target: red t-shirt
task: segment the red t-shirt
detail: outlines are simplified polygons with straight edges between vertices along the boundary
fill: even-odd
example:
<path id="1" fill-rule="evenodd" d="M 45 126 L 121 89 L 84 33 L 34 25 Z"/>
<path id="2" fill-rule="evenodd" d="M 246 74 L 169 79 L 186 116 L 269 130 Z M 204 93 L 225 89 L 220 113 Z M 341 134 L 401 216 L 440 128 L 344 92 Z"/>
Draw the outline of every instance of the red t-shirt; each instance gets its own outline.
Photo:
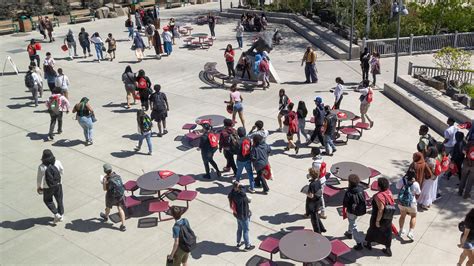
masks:
<path id="1" fill-rule="evenodd" d="M 267 61 L 265 60 L 261 60 L 259 64 L 259 71 L 261 72 L 265 72 L 266 74 L 269 70 L 269 65 Z"/>
<path id="2" fill-rule="evenodd" d="M 234 62 L 234 58 L 235 54 L 234 50 L 229 50 L 231 51 L 226 51 L 224 55 L 225 56 L 226 62 Z"/>

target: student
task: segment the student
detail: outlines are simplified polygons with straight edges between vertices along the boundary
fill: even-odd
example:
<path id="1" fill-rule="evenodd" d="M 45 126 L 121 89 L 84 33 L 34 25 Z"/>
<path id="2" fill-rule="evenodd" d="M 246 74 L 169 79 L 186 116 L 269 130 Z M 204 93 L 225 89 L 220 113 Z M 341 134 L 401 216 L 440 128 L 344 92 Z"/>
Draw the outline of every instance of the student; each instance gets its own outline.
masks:
<path id="1" fill-rule="evenodd" d="M 104 43 L 100 36 L 98 32 L 95 32 L 92 36 L 91 41 L 94 45 L 96 53 L 98 63 L 100 63 L 100 60 L 103 60 L 104 58 L 102 49 L 104 45 Z"/>
<path id="2" fill-rule="evenodd" d="M 235 53 L 233 49 L 231 44 L 228 44 L 226 48 L 224 53 L 224 57 L 226 62 L 228 72 L 228 76 L 231 77 L 235 77 L 234 63 L 234 59 Z"/>
<path id="3" fill-rule="evenodd" d="M 355 250 L 362 250 L 363 248 L 362 244 L 364 240 L 362 231 L 358 231 L 357 224 L 357 219 L 365 214 L 367 210 L 363 187 L 360 186 L 360 179 L 356 174 L 351 174 L 348 178 L 349 183 L 349 187 L 344 196 L 343 203 L 343 208 L 345 208 L 346 213 L 349 224 L 348 225 L 348 230 L 343 234 L 349 239 L 354 239 L 357 245 L 352 248 Z"/>
<path id="4" fill-rule="evenodd" d="M 55 61 L 52 57 L 50 52 L 48 52 L 47 51 L 45 60 L 43 61 L 43 65 L 44 77 L 47 81 L 50 92 L 55 86 L 55 79 L 57 75 L 57 74 L 54 68 L 55 66 Z"/>
<path id="5" fill-rule="evenodd" d="M 211 178 L 210 173 L 209 162 L 216 171 L 218 177 L 222 176 L 216 163 L 213 158 L 214 154 L 218 150 L 217 138 L 212 131 L 211 125 L 205 122 L 202 126 L 204 131 L 200 138 L 199 147 L 201 151 L 201 156 L 204 164 L 205 170 L 205 174 L 203 178 L 207 179 Z M 210 137 L 214 137 L 212 139 L 213 142 L 211 143 Z"/>
<path id="6" fill-rule="evenodd" d="M 40 63 L 40 58 L 37 52 L 36 46 L 36 42 L 35 39 L 31 39 L 30 42 L 30 43 L 27 47 L 27 51 L 29 56 L 30 62 L 30 64 L 36 60 L 36 63 L 39 67 Z"/>
<path id="7" fill-rule="evenodd" d="M 329 156 L 333 156 L 333 153 L 337 151 L 336 147 L 334 144 L 333 140 L 335 136 L 337 120 L 336 115 L 330 112 L 330 106 L 326 105 L 325 108 L 326 115 L 325 118 L 326 124 L 327 126 L 324 133 L 325 147 L 325 154 Z"/>
<path id="8" fill-rule="evenodd" d="M 404 227 L 405 219 L 408 213 L 410 217 L 409 230 L 407 236 L 410 240 L 414 241 L 414 229 L 416 224 L 417 206 L 417 198 L 421 193 L 420 184 L 415 180 L 416 175 L 413 168 L 409 168 L 405 176 L 397 182 L 396 186 L 399 190 L 398 199 L 398 206 L 400 211 L 399 226 L 399 236 L 401 237 L 406 234 Z"/>
<path id="9" fill-rule="evenodd" d="M 282 118 L 286 116 L 288 113 L 288 105 L 290 101 L 288 97 L 285 93 L 285 91 L 284 89 L 280 89 L 279 92 L 279 112 L 277 118 L 279 126 L 280 127 L 276 130 L 279 132 L 282 132 Z"/>
<path id="10" fill-rule="evenodd" d="M 326 114 L 323 101 L 321 97 L 317 96 L 314 101 L 316 106 L 313 110 L 313 115 L 315 122 L 315 130 L 313 131 L 309 141 L 308 144 L 313 143 L 316 138 L 317 137 L 321 145 L 324 145 L 324 141 L 322 129 L 324 123 L 324 119 Z"/>
<path id="11" fill-rule="evenodd" d="M 155 31 L 153 37 L 153 44 L 155 51 L 155 53 L 158 59 L 161 59 L 161 54 L 163 54 L 162 44 L 161 40 L 161 36 L 158 30 L 159 29 L 155 29 Z"/>
<path id="12" fill-rule="evenodd" d="M 144 56 L 145 43 L 139 33 L 140 32 L 135 32 L 133 43 L 135 54 L 138 62 L 140 62 L 143 60 Z"/>
<path id="13" fill-rule="evenodd" d="M 45 20 L 42 16 L 38 16 L 38 30 L 43 37 L 44 41 L 46 38 L 46 34 L 45 30 L 46 30 Z"/>
<path id="14" fill-rule="evenodd" d="M 133 39 L 134 31 L 134 23 L 132 19 L 130 14 L 129 13 L 127 20 L 125 22 L 125 27 L 127 28 L 128 32 L 128 39 L 129 41 Z"/>
<path id="15" fill-rule="evenodd" d="M 464 228 L 460 240 L 460 244 L 458 244 L 458 247 L 463 249 L 463 251 L 460 255 L 457 265 L 462 265 L 467 256 L 468 260 L 466 265 L 474 265 L 474 208 L 472 208 L 466 216 L 463 222 Z"/>
<path id="16" fill-rule="evenodd" d="M 248 137 L 252 140 L 254 135 L 259 135 L 262 137 L 262 141 L 266 143 L 266 140 L 269 135 L 269 134 L 268 130 L 264 129 L 264 125 L 263 121 L 259 120 L 257 120 L 254 125 L 251 129 L 249 133 L 248 132 Z"/>
<path id="17" fill-rule="evenodd" d="M 140 13 L 140 9 L 142 8 L 138 8 L 135 12 L 135 23 L 137 30 L 138 31 L 134 33 L 137 34 L 142 30 L 143 24 L 142 19 Z"/>
<path id="18" fill-rule="evenodd" d="M 244 28 L 241 23 L 240 21 L 238 22 L 237 23 L 237 27 L 235 28 L 236 32 L 236 37 L 238 44 L 239 49 L 242 49 L 243 47 L 243 34 Z"/>
<path id="19" fill-rule="evenodd" d="M 321 185 L 321 190 L 322 188 L 323 192 L 326 184 L 326 175 L 327 167 L 322 156 L 321 157 L 321 152 L 319 148 L 314 146 L 311 150 L 312 162 L 312 167 L 313 169 L 318 171 L 319 173 L 319 181 Z M 319 217 L 322 219 L 326 219 L 327 217 L 325 213 L 325 201 L 324 197 L 321 197 L 321 204 L 320 213 Z M 307 210 L 306 214 L 309 216 L 309 212 Z"/>
<path id="20" fill-rule="evenodd" d="M 28 71 L 25 76 L 25 86 L 29 89 L 32 94 L 32 101 L 35 105 L 36 108 L 38 105 L 38 97 L 42 97 L 42 80 L 40 76 L 34 71 L 35 67 L 31 64 Z"/>
<path id="21" fill-rule="evenodd" d="M 253 166 L 257 173 L 257 177 L 255 180 L 255 187 L 263 187 L 263 193 L 266 194 L 269 192 L 269 188 L 267 184 L 266 180 L 263 176 L 263 172 L 265 168 L 269 165 L 268 158 L 271 151 L 270 146 L 265 143 L 262 136 L 257 134 L 253 136 L 253 143 L 251 151 L 251 158 Z"/>
<path id="22" fill-rule="evenodd" d="M 163 31 L 162 35 L 163 41 L 164 53 L 166 53 L 169 57 L 172 52 L 172 33 L 166 28 L 164 28 Z"/>
<path id="23" fill-rule="evenodd" d="M 50 43 L 54 41 L 55 41 L 55 37 L 54 39 L 53 34 L 54 29 L 53 24 L 47 15 L 46 17 L 45 15 L 44 22 L 44 27 L 46 30 L 48 34 L 49 40 L 50 38 Z"/>
<path id="24" fill-rule="evenodd" d="M 119 215 L 121 222 L 119 229 L 120 231 L 125 232 L 127 227 L 124 224 L 125 220 L 124 203 L 124 188 L 122 180 L 120 176 L 114 172 L 110 164 L 107 163 L 103 165 L 103 170 L 106 175 L 102 179 L 103 190 L 106 191 L 105 202 L 106 207 L 105 209 L 105 213 L 100 212 L 100 216 L 104 222 L 108 222 L 110 212 L 113 206 L 117 206 Z"/>
<path id="25" fill-rule="evenodd" d="M 190 227 L 189 221 L 185 218 L 182 218 L 183 211 L 177 206 L 172 206 L 170 209 L 171 216 L 175 219 L 175 223 L 172 228 L 172 235 L 174 240 L 172 249 L 171 253 L 167 257 L 168 261 L 172 261 L 172 266 L 181 266 L 179 265 L 187 266 L 188 264 L 187 262 L 189 258 L 190 251 L 183 250 L 190 248 L 185 242 L 183 234 L 190 234 L 191 237 L 185 241 L 195 241 L 196 239 L 194 233 Z M 180 231 L 184 229 L 186 233 Z"/>
<path id="26" fill-rule="evenodd" d="M 285 151 L 288 151 L 293 148 L 295 149 L 295 153 L 298 154 L 299 148 L 293 141 L 293 136 L 298 133 L 298 119 L 297 115 L 295 111 L 293 111 L 294 104 L 289 102 L 288 107 L 288 112 L 285 116 L 284 122 L 283 123 L 288 129 L 286 133 L 287 133 L 287 137 L 288 143 L 287 148 L 286 146 Z"/>
<path id="27" fill-rule="evenodd" d="M 131 66 L 127 66 L 125 69 L 124 73 L 122 75 L 122 81 L 124 84 L 126 92 L 126 100 L 127 104 L 125 108 L 128 109 L 131 107 L 131 102 L 130 97 L 133 101 L 134 106 L 136 103 L 135 95 L 136 87 L 136 79 L 135 75 L 132 71 Z"/>
<path id="28" fill-rule="evenodd" d="M 335 81 L 336 81 L 336 86 L 334 92 L 335 100 L 333 109 L 340 109 L 340 105 L 343 98 L 344 82 L 340 77 L 337 77 Z"/>
<path id="29" fill-rule="evenodd" d="M 156 29 L 154 25 L 152 24 L 148 24 L 145 29 L 145 35 L 147 38 L 148 43 L 148 47 L 146 48 L 150 49 L 153 44 L 153 39 L 155 32 Z"/>
<path id="30" fill-rule="evenodd" d="M 211 35 L 214 40 L 216 39 L 215 35 L 215 31 L 216 19 L 214 15 L 210 12 L 207 18 L 208 23 Z"/>
<path id="31" fill-rule="evenodd" d="M 250 71 L 251 64 L 246 52 L 243 52 L 238 64 L 240 65 L 242 69 L 242 73 L 241 78 L 243 79 L 246 72 L 249 80 L 251 78 Z"/>
<path id="32" fill-rule="evenodd" d="M 452 151 L 456 143 L 455 135 L 458 130 L 456 126 L 455 127 L 455 122 L 453 118 L 449 117 L 447 121 L 448 128 L 444 131 L 444 137 L 445 139 L 443 143 L 444 145 L 445 152 L 450 155 L 452 154 Z"/>
<path id="33" fill-rule="evenodd" d="M 90 46 L 90 42 L 89 34 L 85 31 L 86 30 L 82 27 L 80 32 L 78 36 L 79 43 L 83 50 L 83 57 L 86 58 L 86 52 L 87 52 L 89 57 L 92 56 Z"/>
<path id="34" fill-rule="evenodd" d="M 64 40 L 64 44 L 67 45 L 68 49 L 68 53 L 71 60 L 73 60 L 74 59 L 72 49 L 74 49 L 74 56 L 78 56 L 77 53 L 77 47 L 76 42 L 74 38 L 74 35 L 71 29 L 69 29 L 67 34 Z"/>
<path id="35" fill-rule="evenodd" d="M 166 126 L 166 122 L 167 114 L 169 111 L 169 104 L 165 93 L 161 92 L 161 85 L 155 83 L 154 88 L 154 93 L 149 96 L 152 111 L 151 116 L 152 119 L 157 122 L 158 130 L 158 138 L 168 133 Z"/>
<path id="36" fill-rule="evenodd" d="M 146 76 L 144 69 L 140 69 L 136 78 L 136 85 L 140 98 L 141 103 L 141 107 L 146 111 L 148 111 L 149 107 L 149 88 L 151 88 L 151 83 L 150 79 Z"/>
<path id="37" fill-rule="evenodd" d="M 297 135 L 298 141 L 299 144 L 303 143 L 301 141 L 300 135 L 303 135 L 305 139 L 305 143 L 307 143 L 309 140 L 308 135 L 305 131 L 305 127 L 306 119 L 308 112 L 304 101 L 300 101 L 299 100 L 297 109 L 298 123 L 298 131 Z"/>
<path id="38" fill-rule="evenodd" d="M 143 141 L 145 138 L 148 146 L 148 155 L 152 155 L 152 143 L 151 139 L 152 129 L 152 121 L 150 117 L 146 114 L 144 110 L 140 109 L 138 110 L 137 111 L 137 121 L 138 133 L 140 134 L 140 138 L 138 144 L 134 149 L 136 152 L 140 151 Z"/>
<path id="39" fill-rule="evenodd" d="M 51 150 L 45 149 L 42 154 L 41 163 L 38 168 L 37 175 L 37 194 L 43 194 L 43 200 L 49 210 L 53 213 L 54 217 L 54 223 L 61 222 L 64 220 L 63 190 L 62 187 L 61 178 L 64 173 L 64 169 L 60 161 L 56 160 Z M 57 204 L 57 208 L 53 201 L 53 196 L 55 199 Z"/>
<path id="40" fill-rule="evenodd" d="M 73 113 L 77 113 L 76 117 L 81 127 L 83 128 L 86 145 L 92 145 L 93 143 L 92 138 L 94 117 L 95 118 L 93 109 L 89 103 L 89 99 L 87 97 L 83 97 L 80 102 L 75 105 L 72 111 Z"/>
<path id="41" fill-rule="evenodd" d="M 238 136 L 236 131 L 233 127 L 233 121 L 226 118 L 224 121 L 224 129 L 220 132 L 219 143 L 219 152 L 224 152 L 224 156 L 226 160 L 226 165 L 223 169 L 223 172 L 227 172 L 232 169 L 235 177 L 237 171 L 237 167 L 234 160 L 234 142 L 238 142 Z"/>
<path id="42" fill-rule="evenodd" d="M 377 75 L 381 74 L 380 63 L 380 55 L 378 52 L 374 51 L 370 60 L 370 64 L 371 70 L 370 70 L 372 74 L 373 79 L 372 86 L 375 86 L 376 84 L 376 75 Z"/>
<path id="43" fill-rule="evenodd" d="M 461 180 L 461 173 L 465 156 L 465 150 L 466 144 L 464 140 L 465 137 L 463 132 L 459 131 L 455 133 L 455 138 L 456 142 L 453 148 L 451 155 L 451 162 L 455 164 L 456 165 L 455 169 L 457 173 L 457 175 Z"/>
<path id="44" fill-rule="evenodd" d="M 175 45 L 175 23 L 176 25 L 175 20 L 174 18 L 170 18 L 168 25 L 169 32 L 171 35 L 171 39 L 172 45 Z"/>
<path id="45" fill-rule="evenodd" d="M 46 106 L 51 118 L 48 136 L 50 140 L 54 139 L 53 133 L 57 120 L 58 126 L 57 134 L 62 134 L 62 120 L 64 112 L 69 113 L 70 105 L 69 101 L 66 97 L 62 95 L 60 88 L 54 88 L 52 94 L 49 99 L 46 103 Z"/>
<path id="46" fill-rule="evenodd" d="M 369 74 L 370 64 L 370 54 L 368 50 L 368 47 L 365 47 L 363 52 L 360 55 L 360 64 L 362 72 L 362 80 L 367 80 L 369 79 L 368 72 Z"/>
<path id="47" fill-rule="evenodd" d="M 418 183 L 422 189 L 419 197 L 417 201 L 421 206 L 422 209 L 427 210 L 429 206 L 423 205 L 428 203 L 427 197 L 428 199 L 431 194 L 429 187 L 423 188 L 425 185 L 425 180 L 432 179 L 433 175 L 431 169 L 424 159 L 424 155 L 420 152 L 413 153 L 413 161 L 409 167 L 410 169 L 414 169 L 415 174 L 415 178 Z M 429 182 L 427 186 L 432 186 L 432 182 Z"/>
<path id="48" fill-rule="evenodd" d="M 459 196 L 463 196 L 464 199 L 468 199 L 472 196 L 470 195 L 472 187 L 474 183 L 474 142 L 472 141 L 471 141 L 467 143 L 465 151 L 466 151 L 466 156 L 463 162 L 462 166 L 461 175 L 461 179 L 459 187 L 458 194 Z"/>
<path id="49" fill-rule="evenodd" d="M 323 193 L 321 184 L 319 180 L 319 171 L 309 167 L 307 177 L 309 180 L 309 185 L 308 190 L 306 194 L 307 198 L 306 203 L 306 208 L 309 212 L 313 229 L 313 231 L 320 234 L 326 232 L 326 229 L 321 221 L 318 213 L 321 206 L 321 198 L 323 197 Z"/>
<path id="50" fill-rule="evenodd" d="M 238 226 L 237 231 L 237 243 L 236 247 L 239 248 L 245 244 L 245 250 L 248 251 L 252 250 L 256 247 L 250 243 L 249 234 L 250 218 L 251 214 L 249 206 L 250 201 L 245 192 L 242 186 L 238 181 L 234 181 L 233 183 L 231 192 L 228 195 L 229 204 L 230 208 L 233 212 L 233 214 L 237 221 Z M 244 242 L 241 241 L 243 235 Z"/>
<path id="51" fill-rule="evenodd" d="M 367 119 L 368 120 L 370 124 L 370 128 L 372 128 L 374 124 L 374 121 L 370 119 L 370 118 L 367 113 L 369 109 L 370 105 L 372 101 L 372 97 L 373 93 L 372 88 L 369 87 L 369 80 L 364 80 L 362 84 L 362 88 L 361 89 L 357 89 L 355 90 L 359 92 L 362 94 L 359 98 L 360 102 L 360 111 L 361 115 L 362 123 L 366 123 Z"/>
<path id="52" fill-rule="evenodd" d="M 249 181 L 249 187 L 248 191 L 251 193 L 255 192 L 254 180 L 252 167 L 251 160 L 251 139 L 246 136 L 245 127 L 238 127 L 237 132 L 239 138 L 237 154 L 237 171 L 235 177 L 236 181 L 240 181 L 241 176 L 244 168 L 245 168 Z"/>
<path id="53" fill-rule="evenodd" d="M 116 43 L 115 37 L 114 39 L 111 32 L 110 34 L 109 32 L 108 37 L 106 40 L 106 42 L 108 45 L 107 53 L 109 54 L 110 60 L 110 61 L 114 61 L 112 60 L 115 59 Z"/>
<path id="54" fill-rule="evenodd" d="M 55 80 L 55 87 L 61 89 L 61 93 L 68 99 L 69 99 L 68 88 L 69 90 L 70 83 L 69 78 L 63 73 L 63 69 L 62 68 L 58 68 L 58 75 Z"/>
<path id="55" fill-rule="evenodd" d="M 437 141 L 428 133 L 429 131 L 429 129 L 427 125 L 421 125 L 419 129 L 419 136 L 420 136 L 418 145 L 423 149 L 421 150 L 425 150 L 430 147 L 435 147 L 435 149 L 437 145 Z"/>
<path id="56" fill-rule="evenodd" d="M 269 82 L 270 75 L 270 71 L 268 59 L 266 56 L 263 56 L 258 67 L 259 69 L 259 73 L 261 74 L 262 84 L 263 89 L 265 90 L 270 87 L 270 80 Z"/>
<path id="57" fill-rule="evenodd" d="M 316 68 L 315 64 L 317 56 L 316 53 L 311 46 L 308 46 L 302 60 L 301 65 L 302 67 L 305 62 L 305 73 L 306 79 L 305 83 L 317 83 L 318 79 L 316 73 Z"/>
<path id="58" fill-rule="evenodd" d="M 229 103 L 231 103 L 233 107 L 232 114 L 232 120 L 235 123 L 236 114 L 238 113 L 241 122 L 243 127 L 245 128 L 245 122 L 243 112 L 243 99 L 240 92 L 239 92 L 237 88 L 237 84 L 233 84 L 230 89 L 231 93 L 230 94 L 230 99 Z"/>

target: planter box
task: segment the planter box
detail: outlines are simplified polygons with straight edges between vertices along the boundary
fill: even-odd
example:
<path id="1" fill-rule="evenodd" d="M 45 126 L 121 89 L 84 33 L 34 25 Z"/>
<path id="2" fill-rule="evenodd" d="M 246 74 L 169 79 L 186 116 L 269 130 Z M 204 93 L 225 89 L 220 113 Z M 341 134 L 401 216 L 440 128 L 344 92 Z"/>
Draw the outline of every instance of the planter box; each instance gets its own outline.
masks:
<path id="1" fill-rule="evenodd" d="M 460 90 L 454 87 L 448 87 L 446 90 L 446 95 L 452 98 L 455 94 L 459 94 L 460 92 Z"/>

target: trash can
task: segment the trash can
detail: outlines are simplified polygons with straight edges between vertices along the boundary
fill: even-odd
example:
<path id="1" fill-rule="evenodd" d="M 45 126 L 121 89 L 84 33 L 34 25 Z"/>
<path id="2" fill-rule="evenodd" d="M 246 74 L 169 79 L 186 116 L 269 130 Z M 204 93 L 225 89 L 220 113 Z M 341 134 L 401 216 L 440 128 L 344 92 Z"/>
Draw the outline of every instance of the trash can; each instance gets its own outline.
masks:
<path id="1" fill-rule="evenodd" d="M 25 16 L 21 16 L 19 19 L 19 23 L 20 31 L 25 32 L 31 32 L 32 30 L 32 24 L 30 19 Z"/>

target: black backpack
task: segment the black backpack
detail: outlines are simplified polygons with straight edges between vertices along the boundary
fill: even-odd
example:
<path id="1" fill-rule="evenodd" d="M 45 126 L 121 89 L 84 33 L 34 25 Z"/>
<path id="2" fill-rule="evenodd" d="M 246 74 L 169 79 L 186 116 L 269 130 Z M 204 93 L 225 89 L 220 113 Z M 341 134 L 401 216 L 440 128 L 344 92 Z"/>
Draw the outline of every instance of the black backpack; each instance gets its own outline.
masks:
<path id="1" fill-rule="evenodd" d="M 71 43 L 74 42 L 74 38 L 72 34 L 68 34 L 66 37 L 67 42 Z"/>
<path id="2" fill-rule="evenodd" d="M 109 178 L 109 190 L 113 198 L 118 199 L 123 197 L 124 193 L 124 186 L 121 179 L 119 175 L 115 175 Z"/>
<path id="3" fill-rule="evenodd" d="M 428 147 L 437 147 L 438 142 L 430 135 L 428 133 L 427 137 L 423 137 L 420 139 L 427 139 L 428 141 Z"/>
<path id="4" fill-rule="evenodd" d="M 153 97 L 154 103 L 154 107 L 153 105 L 154 110 L 159 112 L 163 112 L 166 110 L 166 106 L 164 98 L 161 92 L 158 92 L 154 94 L 154 99 Z"/>
<path id="5" fill-rule="evenodd" d="M 30 71 L 26 73 L 25 78 L 25 86 L 28 88 L 33 88 L 35 83 L 34 80 L 33 76 L 32 75 L 33 72 Z"/>
<path id="6" fill-rule="evenodd" d="M 357 216 L 361 216 L 365 214 L 366 214 L 367 210 L 365 198 L 363 194 L 363 192 L 359 192 L 355 194 L 352 194 L 351 209 L 351 213 Z"/>
<path id="7" fill-rule="evenodd" d="M 59 185 L 61 181 L 61 177 L 60 173 L 58 169 L 55 165 L 51 164 L 47 166 L 45 173 L 45 179 L 46 183 L 50 188 Z"/>
<path id="8" fill-rule="evenodd" d="M 192 229 L 190 227 L 186 220 L 185 224 L 180 225 L 179 242 L 179 246 L 183 251 L 187 252 L 191 252 L 196 246 L 197 245 L 196 236 Z"/>
<path id="9" fill-rule="evenodd" d="M 153 35 L 154 30 L 153 29 L 151 26 L 152 25 L 150 25 L 146 27 L 146 31 L 148 35 Z"/>

